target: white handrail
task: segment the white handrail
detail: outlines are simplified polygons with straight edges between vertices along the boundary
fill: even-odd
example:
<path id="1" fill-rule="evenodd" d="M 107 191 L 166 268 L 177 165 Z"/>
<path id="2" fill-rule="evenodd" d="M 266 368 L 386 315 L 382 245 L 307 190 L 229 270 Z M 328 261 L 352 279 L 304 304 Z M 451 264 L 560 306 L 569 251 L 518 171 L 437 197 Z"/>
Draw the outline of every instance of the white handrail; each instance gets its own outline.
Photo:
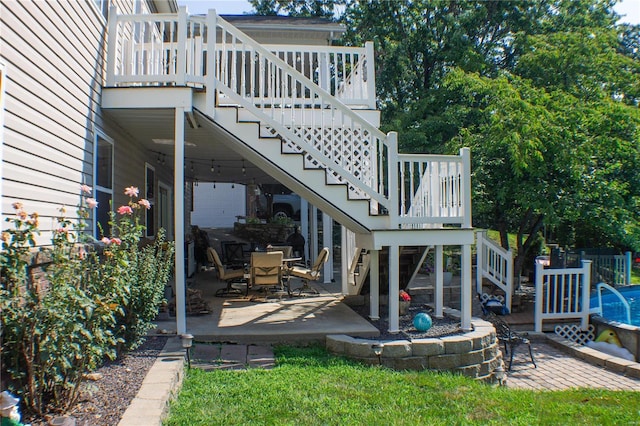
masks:
<path id="1" fill-rule="evenodd" d="M 507 250 L 494 243 L 487 235 L 487 231 L 478 231 L 477 246 L 477 256 L 476 289 L 477 293 L 482 293 L 482 281 L 484 277 L 488 279 L 505 293 L 505 304 L 511 312 L 512 306 L 513 289 L 514 285 L 513 281 L 513 256 L 511 250 Z"/>
<path id="2" fill-rule="evenodd" d="M 598 308 L 590 309 L 590 313 L 595 313 L 602 316 L 602 290 L 605 289 L 609 291 L 620 300 L 625 308 L 626 316 L 626 323 L 631 325 L 631 307 L 627 299 L 619 292 L 613 287 L 603 282 L 599 282 L 601 283 L 596 284 L 596 292 L 598 299 L 599 304 Z"/>

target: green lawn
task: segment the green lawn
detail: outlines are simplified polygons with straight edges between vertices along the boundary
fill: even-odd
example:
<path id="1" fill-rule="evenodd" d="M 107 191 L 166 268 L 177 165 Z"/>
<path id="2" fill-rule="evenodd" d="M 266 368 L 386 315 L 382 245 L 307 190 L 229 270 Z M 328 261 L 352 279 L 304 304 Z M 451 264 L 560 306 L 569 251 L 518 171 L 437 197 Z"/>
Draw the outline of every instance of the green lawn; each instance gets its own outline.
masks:
<path id="1" fill-rule="evenodd" d="M 228 371 L 218 370 L 209 372 L 193 369 L 188 372 L 178 398 L 171 406 L 166 425 L 214 425 L 218 424 L 309 425 L 465 425 L 472 424 L 525 425 L 538 424 L 553 425 L 638 424 L 640 417 L 640 392 L 617 392 L 585 389 L 581 390 L 539 392 L 492 387 L 456 375 L 427 372 L 396 372 L 381 368 L 363 366 L 349 360 L 328 355 L 322 347 L 303 348 L 281 347 L 276 349 L 277 367 L 271 370 L 253 369 L 246 371 Z"/>

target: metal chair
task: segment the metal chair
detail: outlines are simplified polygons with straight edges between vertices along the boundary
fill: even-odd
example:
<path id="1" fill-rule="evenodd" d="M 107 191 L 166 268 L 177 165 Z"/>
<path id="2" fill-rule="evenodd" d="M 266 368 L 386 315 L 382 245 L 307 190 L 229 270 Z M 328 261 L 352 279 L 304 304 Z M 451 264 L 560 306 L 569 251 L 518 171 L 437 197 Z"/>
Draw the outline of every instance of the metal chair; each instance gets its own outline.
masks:
<path id="1" fill-rule="evenodd" d="M 234 241 L 222 241 L 221 245 L 224 262 L 227 267 L 238 268 L 242 268 L 246 262 L 246 258 L 244 248 L 244 244 Z"/>
<path id="2" fill-rule="evenodd" d="M 233 288 L 232 284 L 242 283 L 246 285 L 246 281 L 244 277 L 244 269 L 233 269 L 227 270 L 222 263 L 218 254 L 215 249 L 209 247 L 207 250 L 207 254 L 209 262 L 215 265 L 215 266 L 219 280 L 227 282 L 227 287 L 217 290 L 215 294 L 216 297 L 221 297 L 234 294 L 242 294 L 241 290 Z"/>
<path id="3" fill-rule="evenodd" d="M 284 286 L 282 280 L 282 266 L 283 253 L 280 251 L 276 251 L 272 252 L 251 252 L 250 277 L 250 286 L 267 286 L 276 287 L 284 291 Z M 287 293 L 289 293 L 289 289 L 287 285 Z"/>
<path id="4" fill-rule="evenodd" d="M 514 353 L 516 348 L 520 345 L 527 345 L 531 361 L 536 369 L 537 367 L 533 354 L 530 341 L 524 334 L 513 331 L 510 327 L 504 320 L 491 311 L 485 318 L 494 325 L 499 342 L 503 343 L 505 354 L 509 356 L 508 371 L 511 371 Z"/>
<path id="5" fill-rule="evenodd" d="M 310 286 L 309 281 L 316 281 L 320 278 L 322 265 L 327 262 L 329 255 L 329 250 L 326 246 L 320 252 L 313 265 L 309 269 L 304 265 L 294 265 L 286 269 L 286 273 L 289 281 L 291 277 L 301 278 L 303 281 L 303 285 L 292 291 L 298 293 L 300 296 L 303 292 L 306 293 L 319 294 L 317 290 Z"/>

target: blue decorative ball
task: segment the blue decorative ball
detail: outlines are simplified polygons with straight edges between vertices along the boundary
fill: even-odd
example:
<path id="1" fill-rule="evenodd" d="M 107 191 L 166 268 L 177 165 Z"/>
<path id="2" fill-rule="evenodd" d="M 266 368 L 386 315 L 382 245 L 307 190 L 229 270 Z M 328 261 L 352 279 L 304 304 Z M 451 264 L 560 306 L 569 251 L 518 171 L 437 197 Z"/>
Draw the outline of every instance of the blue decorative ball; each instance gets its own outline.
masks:
<path id="1" fill-rule="evenodd" d="M 432 326 L 433 322 L 431 317 L 427 313 L 421 312 L 416 314 L 413 320 L 413 324 L 417 331 L 422 332 L 429 330 Z"/>

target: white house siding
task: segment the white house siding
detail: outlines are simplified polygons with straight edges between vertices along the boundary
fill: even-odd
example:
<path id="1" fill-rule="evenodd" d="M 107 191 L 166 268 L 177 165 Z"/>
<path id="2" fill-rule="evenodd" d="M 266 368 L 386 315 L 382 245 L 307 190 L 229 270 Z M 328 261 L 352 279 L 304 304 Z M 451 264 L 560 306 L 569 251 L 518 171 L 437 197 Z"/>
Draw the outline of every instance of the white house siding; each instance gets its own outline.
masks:
<path id="1" fill-rule="evenodd" d="M 28 212 L 39 212 L 42 232 L 37 243 L 48 244 L 61 206 L 67 206 L 67 216 L 74 217 L 79 198 L 79 183 L 93 183 L 94 130 L 100 130 L 114 141 L 115 162 L 114 189 L 114 206 L 128 201 L 122 193 L 124 187 L 132 185 L 144 188 L 145 176 L 145 161 L 155 165 L 156 179 L 172 185 L 172 176 L 169 168 L 154 163 L 155 157 L 126 135 L 100 111 L 99 105 L 103 74 L 103 61 L 105 54 L 105 20 L 91 0 L 29 1 L 0 1 L 0 61 L 5 64 L 4 126 L 1 209 L 4 229 L 4 218 L 13 214 L 12 202 L 21 201 Z M 133 13 L 134 0 L 115 1 L 122 12 Z"/>
<path id="2" fill-rule="evenodd" d="M 232 184 L 224 183 L 217 183 L 215 190 L 212 183 L 201 183 L 197 186 L 194 186 L 194 209 L 191 214 L 191 223 L 200 227 L 213 228 L 231 228 L 236 220 L 236 216 L 245 215 L 246 209 L 246 193 L 245 186 L 241 185 L 235 185 L 235 188 L 231 188 Z"/>

